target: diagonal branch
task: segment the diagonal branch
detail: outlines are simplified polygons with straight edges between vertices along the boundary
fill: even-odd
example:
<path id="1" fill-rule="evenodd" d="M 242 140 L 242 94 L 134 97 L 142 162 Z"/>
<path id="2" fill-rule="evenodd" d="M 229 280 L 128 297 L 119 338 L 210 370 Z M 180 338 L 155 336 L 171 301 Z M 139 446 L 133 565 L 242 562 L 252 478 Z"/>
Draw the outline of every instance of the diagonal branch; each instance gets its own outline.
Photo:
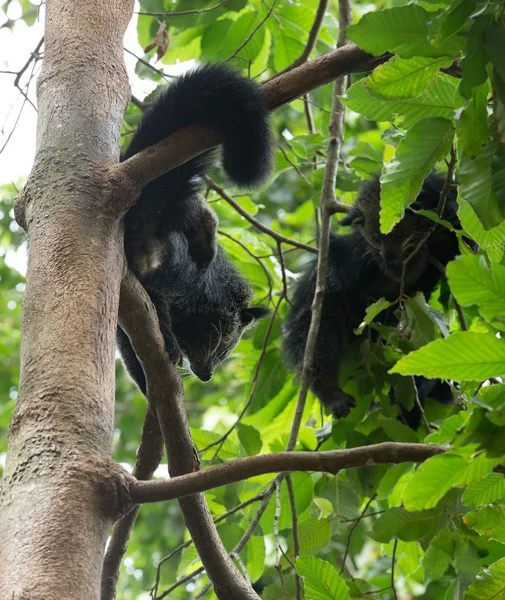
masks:
<path id="1" fill-rule="evenodd" d="M 184 393 L 182 382 L 165 349 L 156 312 L 144 289 L 132 273 L 128 272 L 122 281 L 119 314 L 119 323 L 127 333 L 146 375 L 148 400 L 152 411 L 157 415 L 167 454 L 169 471 L 172 477 L 199 471 L 199 461 L 190 433 L 183 401 Z M 186 524 L 207 573 L 214 585 L 215 593 L 220 600 L 258 600 L 258 596 L 236 568 L 221 541 L 203 494 L 196 494 L 178 501 Z"/>
<path id="2" fill-rule="evenodd" d="M 385 442 L 374 445 L 322 452 L 297 451 L 283 452 L 252 456 L 228 462 L 202 471 L 190 473 L 161 481 L 136 481 L 130 487 L 131 500 L 136 503 L 150 503 L 180 498 L 225 485 L 238 482 L 248 478 L 266 474 L 299 471 L 322 472 L 337 474 L 340 470 L 379 464 L 397 464 L 407 462 L 418 463 L 446 451 L 443 447 L 432 444 Z"/>
<path id="3" fill-rule="evenodd" d="M 388 59 L 389 55 L 374 57 L 353 44 L 349 44 L 277 77 L 263 84 L 263 92 L 267 106 L 272 111 L 288 103 L 302 95 L 343 75 L 372 69 Z M 169 136 L 164 140 L 140 152 L 123 162 L 111 166 L 112 176 L 137 181 L 143 186 L 157 178 L 166 172 L 219 145 L 220 139 L 216 132 L 204 126 L 195 125 L 184 128 Z"/>

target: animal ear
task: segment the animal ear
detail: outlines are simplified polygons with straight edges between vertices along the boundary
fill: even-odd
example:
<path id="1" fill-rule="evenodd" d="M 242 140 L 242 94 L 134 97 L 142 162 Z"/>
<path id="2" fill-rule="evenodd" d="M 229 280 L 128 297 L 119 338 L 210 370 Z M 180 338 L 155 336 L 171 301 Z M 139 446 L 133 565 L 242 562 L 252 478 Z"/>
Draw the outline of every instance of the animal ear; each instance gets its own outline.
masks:
<path id="1" fill-rule="evenodd" d="M 353 207 L 349 213 L 341 220 L 340 220 L 339 224 L 343 226 L 359 226 L 364 224 L 364 216 L 360 209 Z"/>
<path id="2" fill-rule="evenodd" d="M 261 306 L 256 307 L 248 307 L 247 309 L 243 309 L 241 313 L 241 321 L 243 326 L 251 325 L 254 321 L 258 320 L 267 316 L 271 313 L 269 308 Z"/>

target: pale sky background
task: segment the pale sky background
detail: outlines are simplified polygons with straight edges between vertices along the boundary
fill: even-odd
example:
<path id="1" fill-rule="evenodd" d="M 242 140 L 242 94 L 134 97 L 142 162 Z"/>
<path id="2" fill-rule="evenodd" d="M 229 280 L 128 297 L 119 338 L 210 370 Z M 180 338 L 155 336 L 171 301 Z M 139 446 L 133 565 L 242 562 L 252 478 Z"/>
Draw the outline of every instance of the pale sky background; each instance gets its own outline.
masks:
<path id="1" fill-rule="evenodd" d="M 26 178 L 32 165 L 35 149 L 36 113 L 33 107 L 27 102 L 23 105 L 24 99 L 14 85 L 15 75 L 0 73 L 0 150 L 14 128 L 12 137 L 0 156 L 0 182 L 5 183 Z M 0 70 L 19 71 L 35 49 L 43 34 L 44 7 L 41 8 L 39 21 L 31 27 L 27 27 L 22 20 L 16 23 L 12 31 L 7 28 L 0 29 Z M 141 99 L 154 88 L 154 83 L 140 80 L 135 74 L 134 70 L 136 59 L 125 52 L 125 60 L 133 93 Z M 137 42 L 136 24 L 138 16 L 134 15 L 125 37 L 125 47 L 139 56 L 143 56 L 143 52 Z M 17 1 L 11 1 L 7 14 L 0 8 L 0 26 L 9 18 L 13 19 L 21 16 L 21 9 Z M 35 88 L 35 80 L 31 82 L 28 96 L 36 105 Z M 24 75 L 20 82 L 21 86 L 28 82 L 31 67 Z M 38 73 L 41 67 L 41 61 L 38 61 L 36 72 Z M 134 10 L 138 10 L 137 2 Z M 34 2 L 35 7 L 39 4 Z M 19 120 L 16 126 L 18 115 Z"/>
<path id="2" fill-rule="evenodd" d="M 34 159 L 36 136 L 36 112 L 33 106 L 25 100 L 18 89 L 14 87 L 15 74 L 2 73 L 1 71 L 10 71 L 17 72 L 23 67 L 43 36 L 44 6 L 39 10 L 39 18 L 33 26 L 29 27 L 22 21 L 17 22 L 13 28 L 0 28 L 0 151 L 0 180 L 0 184 L 10 183 L 23 184 L 29 173 Z M 135 73 L 136 58 L 125 52 L 125 61 L 133 94 L 141 100 L 156 87 L 153 82 L 140 80 Z M 137 15 L 133 15 L 125 36 L 124 46 L 138 56 L 143 57 L 143 52 L 137 41 Z M 23 245 L 17 252 L 8 252 L 6 259 L 7 264 L 25 275 L 26 269 L 26 250 Z M 21 8 L 17 1 L 13 0 L 9 5 L 7 12 L 0 8 L 0 26 L 9 19 L 16 19 L 22 14 Z M 163 66 L 164 70 L 173 74 L 186 70 L 192 61 L 168 67 Z M 36 76 L 31 82 L 28 91 L 28 97 L 36 106 Z M 28 83 L 31 74 L 32 64 L 19 81 L 22 88 Z M 37 61 L 35 75 L 41 70 L 42 61 Z M 32 1 L 36 8 L 41 3 Z M 133 10 L 138 11 L 138 1 Z M 155 57 L 150 61 L 155 66 Z M 6 3 L 0 0 L 1 7 Z"/>

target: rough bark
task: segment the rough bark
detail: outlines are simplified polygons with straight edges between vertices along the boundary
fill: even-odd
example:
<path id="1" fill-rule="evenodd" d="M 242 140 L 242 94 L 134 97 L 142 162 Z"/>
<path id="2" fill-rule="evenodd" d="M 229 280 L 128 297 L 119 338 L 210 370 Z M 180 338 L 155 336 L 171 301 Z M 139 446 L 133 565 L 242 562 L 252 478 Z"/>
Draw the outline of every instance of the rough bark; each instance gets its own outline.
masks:
<path id="1" fill-rule="evenodd" d="M 114 483 L 122 478 L 110 460 L 114 407 L 114 344 L 120 282 L 123 274 L 123 247 L 119 213 L 113 209 L 115 191 L 107 181 L 105 165 L 118 159 L 120 124 L 130 93 L 123 61 L 123 36 L 133 8 L 132 0 L 47 0 L 44 63 L 38 83 L 38 104 L 37 157 L 23 197 L 23 211 L 17 210 L 27 231 L 30 249 L 23 313 L 19 400 L 9 433 L 9 448 L 0 511 L 0 598 L 46 600 L 56 599 L 87 600 L 99 597 L 102 560 L 108 532 L 119 501 Z"/>
<path id="2" fill-rule="evenodd" d="M 146 376 L 148 397 L 152 410 L 156 412 L 166 447 L 169 470 L 171 477 L 199 471 L 199 460 L 190 433 L 183 401 L 184 399 L 182 382 L 166 353 L 157 320 L 156 312 L 144 289 L 132 274 L 128 273 L 122 283 L 119 316 L 121 326 L 128 334 L 137 355 L 143 366 Z M 196 494 L 178 500 L 187 527 L 207 573 L 212 581 L 216 595 L 221 600 L 259 600 L 258 596 L 246 580 L 235 567 L 219 536 L 203 494 Z M 109 598 L 108 590 L 104 589 L 103 598 Z"/>

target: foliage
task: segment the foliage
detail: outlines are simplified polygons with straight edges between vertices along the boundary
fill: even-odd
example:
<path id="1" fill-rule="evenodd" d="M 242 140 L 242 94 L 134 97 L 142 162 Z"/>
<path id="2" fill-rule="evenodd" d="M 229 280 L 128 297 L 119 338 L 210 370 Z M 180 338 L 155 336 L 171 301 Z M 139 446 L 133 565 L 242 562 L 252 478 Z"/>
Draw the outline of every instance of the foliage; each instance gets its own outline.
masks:
<path id="1" fill-rule="evenodd" d="M 314 451 L 366 445 L 384 441 L 438 443 L 451 450 L 420 465 L 375 466 L 328 475 L 292 474 L 296 506 L 291 503 L 286 480 L 282 481 L 239 558 L 263 599 L 296 598 L 295 572 L 301 577 L 305 598 L 423 598 L 432 600 L 504 597 L 505 485 L 499 466 L 505 459 L 505 384 L 505 344 L 501 338 L 505 320 L 504 219 L 505 87 L 503 6 L 471 0 L 427 0 L 408 5 L 401 1 L 371 13 L 369 3 L 354 4 L 355 24 L 347 30 L 351 39 L 373 55 L 391 51 L 395 56 L 372 73 L 354 76 L 343 104 L 347 107 L 344 144 L 337 182 L 338 200 L 351 204 L 362 180 L 380 170 L 383 184 L 382 229 L 389 232 L 418 193 L 423 179 L 434 167 L 445 173 L 454 151 L 459 192 L 459 215 L 465 234 L 481 246 L 477 256 L 461 241 L 461 256 L 447 267 L 448 285 L 444 281 L 428 301 L 421 296 L 396 303 L 401 325 L 393 329 L 373 322 L 386 303 L 380 302 L 368 311 L 365 322 L 379 332 L 381 340 L 356 344 L 346 359 L 346 390 L 361 400 L 349 416 L 333 423 L 309 394 L 297 448 Z M 279 310 L 249 333 L 208 385 L 186 377 L 186 399 L 193 436 L 205 466 L 255 454 L 285 449 L 297 401 L 298 385 L 282 361 L 282 324 L 288 308 L 283 279 L 291 286 L 313 256 L 277 242 L 256 230 L 214 191 L 207 195 L 220 220 L 220 243 L 254 286 L 257 302 Z M 269 3 L 259 0 L 141 0 L 141 11 L 172 12 L 218 7 L 210 11 L 169 17 L 139 16 L 138 35 L 143 48 L 152 42 L 163 20 L 169 32 L 169 46 L 156 70 L 146 65 L 157 51 L 154 47 L 137 66 L 138 76 L 161 84 L 160 70 L 190 59 L 226 61 L 261 81 L 290 65 L 303 52 L 316 12 L 318 0 L 277 0 L 269 17 Z M 328 128 L 331 85 L 312 92 L 305 108 L 313 113 L 314 129 L 309 126 L 301 99 L 275 112 L 271 123 L 277 140 L 275 175 L 266 187 L 248 195 L 228 187 L 217 169 L 213 176 L 246 211 L 285 236 L 314 245 Z M 156 570 L 159 561 L 188 539 L 176 502 L 142 507 L 123 567 L 118 599 L 149 598 L 148 590 L 156 585 L 155 596 L 201 566 L 194 547 L 189 543 Z M 9 229 L 13 189 L 2 187 L 0 254 L 0 284 L 4 301 L 0 306 L 0 385 L 3 398 L 15 397 L 18 361 L 20 277 L 3 262 L 5 251 L 21 239 Z M 230 551 L 245 533 L 273 476 L 262 476 L 206 493 L 207 500 L 216 520 L 241 503 L 251 502 L 219 522 L 219 532 Z M 453 406 L 427 402 L 426 418 L 434 427 L 413 432 L 397 420 L 399 407 L 390 403 L 390 389 L 409 408 L 414 400 L 411 373 L 451 380 L 457 400 Z M 146 403 L 118 366 L 115 460 L 133 465 Z M 338 34 L 337 3 L 330 2 L 312 57 L 332 50 Z M 209 581 L 202 572 L 170 592 L 170 598 L 195 598 Z M 139 121 L 140 110 L 132 104 L 125 115 L 123 143 Z M 12 409 L 12 400 L 0 410 L 0 428 L 5 431 Z M 301 557 L 295 558 L 295 536 Z M 202 598 L 215 598 L 211 589 Z"/>

